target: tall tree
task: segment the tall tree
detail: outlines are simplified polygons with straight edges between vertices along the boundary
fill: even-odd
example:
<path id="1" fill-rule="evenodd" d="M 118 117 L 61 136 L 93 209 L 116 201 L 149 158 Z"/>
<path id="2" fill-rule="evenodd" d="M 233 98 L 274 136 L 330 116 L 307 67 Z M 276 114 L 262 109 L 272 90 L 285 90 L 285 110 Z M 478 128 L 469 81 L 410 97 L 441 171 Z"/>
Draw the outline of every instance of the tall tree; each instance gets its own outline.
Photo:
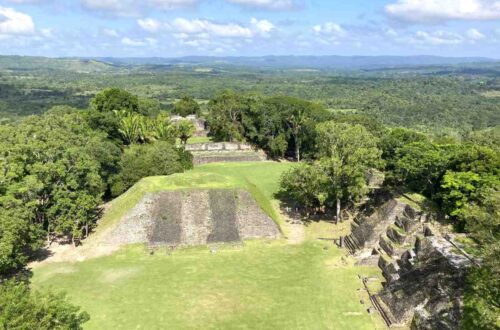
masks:
<path id="1" fill-rule="evenodd" d="M 185 95 L 187 96 L 184 96 L 178 101 L 174 104 L 173 113 L 179 115 L 183 117 L 185 117 L 189 115 L 200 115 L 200 107 L 198 103 L 195 99 L 190 96 Z"/>
<path id="2" fill-rule="evenodd" d="M 381 152 L 377 147 L 377 139 L 367 131 L 365 127 L 360 125 L 353 125 L 329 121 L 318 125 L 318 158 L 320 158 L 318 165 L 328 176 L 330 183 L 330 196 L 335 200 L 335 204 L 337 215 L 337 220 L 340 220 L 340 212 L 342 208 L 342 201 L 355 201 L 367 193 L 367 186 L 365 176 L 369 168 L 373 167 L 377 168 L 383 165 L 381 158 Z"/>

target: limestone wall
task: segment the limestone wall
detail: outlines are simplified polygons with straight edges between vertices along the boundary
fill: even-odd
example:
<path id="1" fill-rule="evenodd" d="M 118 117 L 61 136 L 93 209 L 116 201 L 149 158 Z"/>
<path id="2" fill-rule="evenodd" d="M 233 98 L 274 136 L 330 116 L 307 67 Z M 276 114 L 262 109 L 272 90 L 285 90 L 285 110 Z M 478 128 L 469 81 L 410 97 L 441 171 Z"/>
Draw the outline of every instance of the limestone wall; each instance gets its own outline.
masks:
<path id="1" fill-rule="evenodd" d="M 249 193 L 242 190 L 217 189 L 217 190 L 166 191 L 148 194 L 113 228 L 103 238 L 104 242 L 111 242 L 117 244 L 146 243 L 153 246 L 164 245 L 172 246 L 189 245 L 200 245 L 218 242 L 234 242 L 254 238 L 265 238 L 274 239 L 280 236 L 279 229 L 272 219 L 263 212 Z"/>
<path id="2" fill-rule="evenodd" d="M 223 142 L 217 142 L 215 143 L 205 143 L 189 144 L 185 146 L 186 150 L 192 152 L 202 152 L 207 151 L 211 152 L 218 151 L 251 151 L 255 149 L 251 145 L 243 143 Z"/>

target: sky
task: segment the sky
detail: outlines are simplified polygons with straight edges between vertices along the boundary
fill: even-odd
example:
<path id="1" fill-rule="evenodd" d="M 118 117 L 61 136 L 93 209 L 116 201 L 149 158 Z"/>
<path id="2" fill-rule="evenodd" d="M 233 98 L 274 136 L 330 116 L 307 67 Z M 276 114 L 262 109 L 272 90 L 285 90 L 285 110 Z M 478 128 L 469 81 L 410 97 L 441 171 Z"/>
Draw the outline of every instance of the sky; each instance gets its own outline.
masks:
<path id="1" fill-rule="evenodd" d="M 35 55 L 55 57 L 79 56 L 84 57 L 174 57 L 193 55 L 206 56 L 316 55 L 420 55 L 500 57 L 500 0 L 141 0 L 0 0 L 0 55 Z"/>

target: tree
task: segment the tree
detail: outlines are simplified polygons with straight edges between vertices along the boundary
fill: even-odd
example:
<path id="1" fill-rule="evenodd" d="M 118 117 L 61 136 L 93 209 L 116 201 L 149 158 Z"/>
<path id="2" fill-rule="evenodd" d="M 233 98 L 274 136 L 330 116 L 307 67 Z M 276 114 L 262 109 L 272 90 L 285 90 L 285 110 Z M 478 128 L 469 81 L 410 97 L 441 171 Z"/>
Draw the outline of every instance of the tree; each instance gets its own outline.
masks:
<path id="1" fill-rule="evenodd" d="M 318 137 L 318 160 L 310 165 L 306 165 L 293 170 L 283 177 L 281 186 L 286 195 L 307 207 L 315 205 L 320 207 L 324 206 L 335 207 L 337 214 L 336 220 L 340 220 L 340 211 L 345 203 L 358 200 L 368 192 L 365 175 L 370 168 L 382 167 L 381 152 L 377 147 L 377 140 L 362 125 L 351 125 L 343 123 L 326 122 L 318 125 L 317 131 Z"/>
<path id="2" fill-rule="evenodd" d="M 437 192 L 441 179 L 449 165 L 450 160 L 452 157 L 452 151 L 440 146 L 427 142 L 414 142 L 403 146 L 397 150 L 397 160 L 394 164 L 394 168 L 393 175 L 398 184 L 406 184 L 409 188 L 431 196 Z"/>
<path id="3" fill-rule="evenodd" d="M 327 186 L 329 182 L 328 178 L 324 172 L 319 167 L 304 163 L 301 163 L 282 175 L 280 183 L 280 193 L 298 203 L 302 206 L 309 210 L 323 207 L 327 197 Z"/>
<path id="4" fill-rule="evenodd" d="M 6 213 L 2 216 L 5 227 L 7 215 L 21 214 L 27 227 L 36 226 L 46 231 L 48 239 L 53 235 L 62 235 L 78 241 L 96 221 L 95 214 L 106 187 L 101 177 L 104 165 L 100 162 L 107 159 L 94 157 L 105 145 L 105 136 L 99 132 L 92 131 L 80 113 L 70 108 L 60 107 L 51 110 L 42 116 L 28 118 L 14 126 L 4 127 L 0 144 L 0 154 L 2 154 L 0 180 L 2 187 L 0 194 L 0 205 Z M 18 231 L 25 236 L 37 231 L 25 230 Z M 17 217 L 13 217 L 11 221 L 16 221 Z M 33 243 L 27 242 L 28 247 Z"/>
<path id="5" fill-rule="evenodd" d="M 156 140 L 165 141 L 172 142 L 170 143 L 175 143 L 175 139 L 177 134 L 175 126 L 171 122 L 169 117 L 167 113 L 160 113 L 154 120 L 152 124 L 152 128 L 153 132 L 152 133 Z"/>
<path id="6" fill-rule="evenodd" d="M 297 161 L 300 161 L 301 157 L 301 147 L 306 137 L 308 130 L 308 123 L 312 121 L 312 114 L 317 106 L 309 102 L 290 97 L 273 97 L 266 100 L 265 101 L 264 105 L 268 111 L 279 114 L 283 120 L 284 128 L 291 139 L 289 145 L 294 147 L 294 156 Z"/>
<path id="7" fill-rule="evenodd" d="M 410 129 L 398 127 L 396 128 L 390 129 L 385 132 L 380 140 L 380 147 L 382 151 L 382 158 L 387 161 L 388 169 L 393 169 L 397 151 L 404 146 L 410 143 L 417 142 L 429 142 L 428 137 L 424 134 Z"/>
<path id="8" fill-rule="evenodd" d="M 161 112 L 162 108 L 160 101 L 156 99 L 144 98 L 140 97 L 142 98 L 138 98 L 138 107 L 137 112 L 147 117 L 154 118 L 158 116 Z"/>
<path id="9" fill-rule="evenodd" d="M 365 127 L 358 125 L 352 125 L 330 121 L 318 125 L 318 158 L 320 158 L 318 165 L 327 175 L 329 179 L 329 197 L 334 200 L 337 214 L 337 221 L 340 220 L 340 212 L 342 208 L 342 202 L 354 201 L 366 194 L 367 190 L 365 175 L 370 167 L 379 168 L 383 165 L 381 158 L 381 152 L 377 147 L 377 139 L 368 132 Z"/>
<path id="10" fill-rule="evenodd" d="M 132 145 L 125 150 L 120 163 L 122 171 L 113 178 L 112 192 L 113 196 L 119 195 L 141 179 L 145 177 L 159 175 L 169 175 L 175 173 L 182 172 L 192 167 L 192 159 L 189 154 L 182 149 L 176 148 L 169 142 L 159 141 L 151 144 L 139 145 Z"/>
<path id="11" fill-rule="evenodd" d="M 195 115 L 199 116 L 200 114 L 200 107 L 198 103 L 190 96 L 183 96 L 181 99 L 174 104 L 173 113 L 179 115 L 183 117 L 185 117 L 189 115 Z"/>
<path id="12" fill-rule="evenodd" d="M 28 262 L 30 256 L 42 246 L 44 234 L 42 228 L 33 221 L 33 214 L 30 209 L 23 208 L 19 206 L 15 208 L 7 207 L 3 201 L 0 211 L 0 274 L 4 276 L 9 275 L 21 268 Z"/>
<path id="13" fill-rule="evenodd" d="M 78 307 L 76 307 L 67 302 L 63 294 L 58 294 L 35 292 L 31 292 L 28 285 L 22 281 L 8 280 L 0 285 L 0 326 L 4 329 L 37 329 L 41 330 L 64 329 L 77 330 L 82 329 L 82 325 L 90 319 L 89 315 L 85 312 L 81 312 Z"/>
<path id="14" fill-rule="evenodd" d="M 465 206 L 464 215 L 466 225 L 466 229 L 479 244 L 482 261 L 479 267 L 472 268 L 470 273 L 467 278 L 467 284 L 464 297 L 464 317 L 462 325 L 462 329 L 497 329 L 499 324 L 500 306 L 500 260 L 498 257 L 500 254 L 500 192 L 495 189 L 491 189 L 487 195 L 482 199 L 481 204 L 471 203 Z"/>
<path id="15" fill-rule="evenodd" d="M 232 91 L 225 91 L 218 94 L 214 99 L 210 100 L 208 106 L 209 114 L 207 120 L 210 130 L 209 134 L 217 141 L 228 141 L 230 142 L 243 140 L 244 129 L 242 123 L 242 116 L 248 106 L 247 100 L 241 97 Z"/>
<path id="16" fill-rule="evenodd" d="M 183 145 L 186 145 L 188 139 L 194 134 L 195 130 L 195 128 L 193 124 L 190 120 L 185 119 L 177 122 L 175 127 L 177 134 Z"/>
<path id="17" fill-rule="evenodd" d="M 139 102 L 138 97 L 122 89 L 116 88 L 108 88 L 98 93 L 90 102 L 91 109 L 100 112 L 110 112 L 124 110 L 128 112 L 138 112 L 139 108 Z"/>

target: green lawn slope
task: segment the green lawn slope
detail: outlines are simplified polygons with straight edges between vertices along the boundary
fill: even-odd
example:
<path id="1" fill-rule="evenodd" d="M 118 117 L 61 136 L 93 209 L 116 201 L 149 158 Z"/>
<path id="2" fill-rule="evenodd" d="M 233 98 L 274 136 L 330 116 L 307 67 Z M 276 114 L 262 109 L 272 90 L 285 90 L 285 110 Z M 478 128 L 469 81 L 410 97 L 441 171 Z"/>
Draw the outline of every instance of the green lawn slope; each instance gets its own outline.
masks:
<path id="1" fill-rule="evenodd" d="M 91 315 L 91 320 L 85 325 L 86 329 L 381 329 L 385 326 L 376 314 L 367 314 L 369 300 L 363 292 L 358 274 L 365 276 L 376 276 L 381 272 L 375 267 L 359 267 L 331 242 L 315 239 L 326 235 L 323 231 L 331 231 L 332 227 L 311 226 L 305 229 L 311 231 L 302 244 L 289 244 L 286 240 L 268 241 L 246 241 L 240 245 L 199 246 L 172 251 L 167 248 L 158 249 L 151 256 L 143 245 L 129 245 L 111 255 L 78 262 L 48 263 L 34 269 L 32 284 L 35 290 L 49 289 L 66 292 L 69 299 Z M 101 223 L 104 228 L 113 224 L 147 192 L 171 189 L 219 188 L 242 188 L 250 190 L 263 209 L 278 220 L 279 216 L 273 197 L 278 188 L 280 174 L 292 165 L 288 163 L 259 162 L 255 163 L 208 164 L 188 172 L 167 177 L 154 177 L 144 179 L 111 204 Z"/>

